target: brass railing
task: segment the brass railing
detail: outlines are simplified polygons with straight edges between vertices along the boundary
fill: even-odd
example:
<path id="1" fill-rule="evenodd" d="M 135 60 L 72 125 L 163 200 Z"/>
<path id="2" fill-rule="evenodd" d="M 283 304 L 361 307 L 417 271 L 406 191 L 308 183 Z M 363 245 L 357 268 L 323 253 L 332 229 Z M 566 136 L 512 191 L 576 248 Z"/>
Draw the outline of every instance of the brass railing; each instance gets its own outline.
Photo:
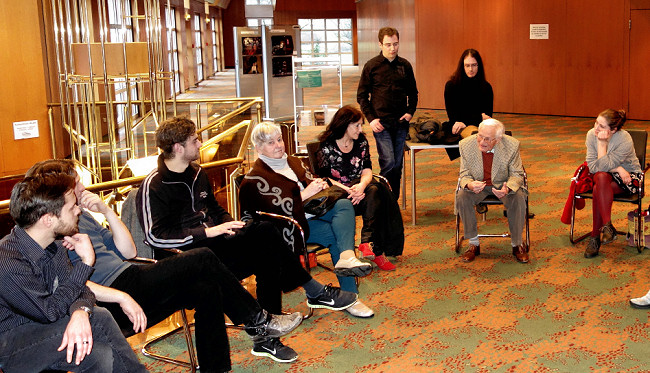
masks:
<path id="1" fill-rule="evenodd" d="M 202 168 L 208 170 L 214 168 L 225 167 L 238 164 L 243 164 L 246 160 L 246 153 L 248 149 L 248 145 L 250 140 L 250 135 L 253 127 L 249 124 L 236 157 L 200 164 Z M 146 176 L 137 176 L 93 184 L 86 187 L 87 190 L 94 192 L 117 191 L 118 188 L 122 188 L 139 184 Z M 4 214 L 8 213 L 9 204 L 10 200 L 0 201 L 0 214 Z"/>

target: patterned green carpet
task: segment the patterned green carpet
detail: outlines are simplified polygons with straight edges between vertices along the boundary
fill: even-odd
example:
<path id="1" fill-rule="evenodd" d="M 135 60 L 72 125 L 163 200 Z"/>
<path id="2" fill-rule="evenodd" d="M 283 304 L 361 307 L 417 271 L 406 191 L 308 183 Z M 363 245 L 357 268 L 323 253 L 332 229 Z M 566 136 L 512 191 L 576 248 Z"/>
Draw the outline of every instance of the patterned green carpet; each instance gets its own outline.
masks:
<path id="1" fill-rule="evenodd" d="M 241 331 L 230 331 L 231 355 L 235 372 L 539 372 L 650 372 L 650 327 L 647 311 L 631 309 L 627 299 L 644 295 L 650 287 L 649 271 L 650 249 L 639 255 L 635 248 L 626 246 L 624 237 L 602 248 L 601 256 L 586 260 L 582 255 L 586 243 L 571 245 L 568 238 L 568 227 L 559 221 L 567 195 L 570 177 L 584 158 L 584 137 L 594 118 L 576 118 L 496 114 L 521 142 L 522 157 L 529 176 L 531 211 L 537 215 L 531 222 L 531 263 L 519 265 L 512 256 L 508 239 L 482 239 L 482 254 L 473 263 L 462 263 L 453 250 L 454 233 L 453 194 L 459 166 L 458 161 L 451 162 L 438 150 L 421 152 L 418 156 L 418 226 L 411 226 L 410 196 L 403 214 L 407 234 L 405 254 L 397 262 L 398 269 L 391 273 L 376 271 L 361 281 L 360 298 L 377 313 L 373 319 L 356 319 L 343 312 L 319 311 L 283 341 L 299 353 L 299 360 L 291 364 L 282 364 L 250 355 L 251 342 Z M 506 232 L 507 223 L 499 208 L 493 207 L 488 214 L 488 222 L 478 224 L 481 232 Z M 303 290 L 285 295 L 286 310 L 306 310 Z M 158 348 L 166 354 L 184 356 L 181 336 L 169 343 L 164 341 Z M 626 226 L 625 214 L 632 206 L 617 204 L 614 209 L 614 225 L 623 231 Z M 578 233 L 590 230 L 590 202 L 585 210 L 579 211 Z M 154 372 L 180 371 L 177 367 L 143 359 Z M 317 269 L 314 277 L 325 283 L 337 281 L 330 273 Z M 648 129 L 648 122 L 631 121 L 626 128 Z M 444 120 L 444 113 L 437 111 L 439 118 Z"/>

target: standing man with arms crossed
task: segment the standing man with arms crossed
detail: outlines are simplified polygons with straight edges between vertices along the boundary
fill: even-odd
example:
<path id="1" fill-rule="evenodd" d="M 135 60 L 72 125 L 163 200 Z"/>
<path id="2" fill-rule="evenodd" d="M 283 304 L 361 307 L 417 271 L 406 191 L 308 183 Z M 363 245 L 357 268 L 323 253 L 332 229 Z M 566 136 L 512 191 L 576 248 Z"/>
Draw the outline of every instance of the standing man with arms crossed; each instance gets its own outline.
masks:
<path id="1" fill-rule="evenodd" d="M 16 224 L 11 233 L 0 241 L 0 367 L 9 372 L 36 372 L 50 369 L 70 371 L 115 372 L 146 372 L 145 367 L 140 363 L 109 312 L 105 308 L 95 307 L 95 297 L 85 283 L 93 272 L 95 257 L 92 245 L 87 235 L 78 233 L 78 217 L 81 212 L 77 205 L 74 192 L 75 180 L 72 176 L 49 175 L 44 177 L 29 177 L 17 184 L 11 192 L 10 213 Z M 67 250 L 74 250 L 82 260 L 73 267 L 67 257 Z"/>
<path id="2" fill-rule="evenodd" d="M 398 56 L 399 44 L 399 32 L 391 27 L 384 27 L 379 30 L 378 36 L 381 53 L 367 62 L 364 67 L 360 79 L 357 94 L 357 100 L 363 113 L 369 122 L 376 141 L 380 167 L 380 174 L 388 179 L 396 199 L 399 198 L 401 173 L 403 164 L 405 139 L 409 128 L 409 122 L 416 110 L 418 99 L 418 92 L 412 66 L 407 60 Z"/>

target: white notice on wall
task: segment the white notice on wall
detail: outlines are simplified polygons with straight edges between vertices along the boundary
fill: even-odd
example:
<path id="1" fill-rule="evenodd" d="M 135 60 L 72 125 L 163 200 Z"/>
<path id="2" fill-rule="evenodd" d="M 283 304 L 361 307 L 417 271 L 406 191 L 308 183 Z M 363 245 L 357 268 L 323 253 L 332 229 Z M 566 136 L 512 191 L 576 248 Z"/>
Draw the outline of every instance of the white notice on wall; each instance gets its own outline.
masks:
<path id="1" fill-rule="evenodd" d="M 17 140 L 23 139 L 34 138 L 39 137 L 38 124 L 38 120 L 31 120 L 29 121 L 13 122 L 14 135 L 14 139 Z"/>
<path id="2" fill-rule="evenodd" d="M 530 39 L 533 40 L 545 39 L 549 39 L 549 24 L 530 24 Z"/>

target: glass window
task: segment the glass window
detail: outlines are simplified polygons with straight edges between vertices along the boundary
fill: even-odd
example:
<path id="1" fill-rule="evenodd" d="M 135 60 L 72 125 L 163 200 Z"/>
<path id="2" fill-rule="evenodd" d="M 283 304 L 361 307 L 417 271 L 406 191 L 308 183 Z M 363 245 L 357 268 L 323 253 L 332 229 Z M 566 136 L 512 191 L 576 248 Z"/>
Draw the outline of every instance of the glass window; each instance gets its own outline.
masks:
<path id="1" fill-rule="evenodd" d="M 178 35 L 178 31 L 176 27 L 176 12 L 174 8 L 169 8 L 165 7 L 167 38 L 168 60 L 168 67 L 173 74 L 174 78 L 173 84 L 174 84 L 173 94 L 177 94 L 181 92 L 180 85 L 180 73 L 178 63 L 178 46 L 177 41 Z"/>
<path id="2" fill-rule="evenodd" d="M 200 82 L 204 79 L 203 74 L 204 73 L 203 68 L 202 44 L 201 25 L 201 18 L 199 14 L 195 14 L 193 23 L 194 29 L 194 40 L 195 60 L 197 79 L 196 83 L 198 84 Z"/>
<path id="3" fill-rule="evenodd" d="M 309 19 L 299 19 L 298 22 L 299 27 L 303 30 L 311 30 L 311 20 Z"/>
<path id="4" fill-rule="evenodd" d="M 347 18 L 343 19 L 334 18 L 332 19 L 298 19 L 298 23 L 301 28 L 301 54 L 305 57 L 311 57 L 338 56 L 341 60 L 343 64 L 349 65 L 353 64 L 353 50 L 352 19 Z"/>
<path id="5" fill-rule="evenodd" d="M 338 54 L 339 50 L 339 43 L 327 43 L 327 54 L 329 55 L 334 54 Z"/>
<path id="6" fill-rule="evenodd" d="M 212 46 L 213 66 L 213 70 L 215 73 L 219 71 L 220 51 L 219 45 L 221 40 L 218 37 L 216 27 L 216 20 L 214 16 L 211 20 L 210 24 L 212 39 Z"/>
<path id="7" fill-rule="evenodd" d="M 313 31 L 312 33 L 313 37 L 313 41 L 325 41 L 325 31 Z"/>
<path id="8" fill-rule="evenodd" d="M 340 40 L 339 35 L 339 31 L 326 31 L 327 42 L 328 41 L 338 41 Z"/>
<path id="9" fill-rule="evenodd" d="M 324 24 L 325 19 L 312 19 L 312 28 L 315 30 L 323 30 L 325 29 Z"/>
<path id="10" fill-rule="evenodd" d="M 331 30 L 335 30 L 339 28 L 338 19 L 326 19 L 326 29 Z"/>

